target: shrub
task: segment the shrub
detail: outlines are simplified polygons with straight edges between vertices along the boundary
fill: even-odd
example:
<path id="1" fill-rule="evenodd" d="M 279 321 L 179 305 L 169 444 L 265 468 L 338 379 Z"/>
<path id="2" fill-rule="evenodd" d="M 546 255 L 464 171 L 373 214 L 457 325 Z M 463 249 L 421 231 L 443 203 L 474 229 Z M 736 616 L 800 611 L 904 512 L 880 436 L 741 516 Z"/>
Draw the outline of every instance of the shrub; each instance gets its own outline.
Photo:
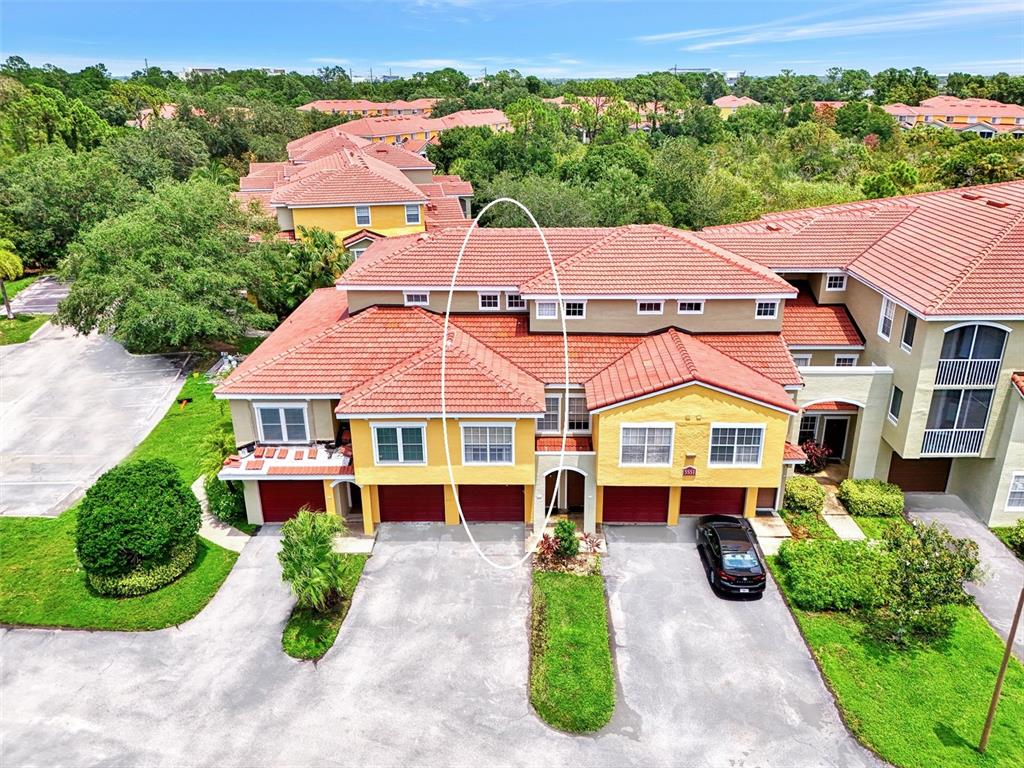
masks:
<path id="1" fill-rule="evenodd" d="M 1006 536 L 1006 541 L 1010 548 L 1019 556 L 1024 558 L 1024 518 L 1017 521 L 1015 525 L 1009 530 Z"/>
<path id="2" fill-rule="evenodd" d="M 167 564 L 192 543 L 200 526 L 201 512 L 198 500 L 181 479 L 175 467 L 164 459 L 151 459 L 124 463 L 106 472 L 87 492 L 78 512 L 76 536 L 77 555 L 84 569 L 92 576 L 118 577 L 137 571 L 152 570 L 156 565 Z"/>
<path id="3" fill-rule="evenodd" d="M 231 523 L 245 518 L 244 500 L 241 492 L 235 489 L 232 484 L 220 480 L 214 475 L 207 475 L 204 481 L 204 488 L 207 499 L 208 509 L 213 516 L 226 523 Z"/>
<path id="4" fill-rule="evenodd" d="M 818 514 L 823 510 L 826 497 L 825 489 L 813 478 L 804 476 L 798 476 L 786 480 L 783 506 L 787 510 L 796 514 Z"/>
<path id="5" fill-rule="evenodd" d="M 879 605 L 884 601 L 887 581 L 886 574 L 892 569 L 891 558 L 884 549 L 861 541 L 813 539 L 800 541 L 785 541 L 781 546 L 777 557 L 788 596 L 798 608 L 815 611 L 847 611 L 858 608 L 869 608 Z"/>
<path id="6" fill-rule="evenodd" d="M 282 567 L 282 579 L 290 584 L 299 606 L 322 613 L 329 611 L 336 607 L 342 598 L 346 569 L 342 556 L 333 550 L 334 537 L 345 532 L 345 523 L 339 516 L 323 512 L 312 512 L 304 506 L 295 517 L 285 522 L 282 528 L 282 547 L 277 556 Z"/>
<path id="7" fill-rule="evenodd" d="M 857 516 L 869 516 L 890 517 L 901 516 L 904 508 L 904 497 L 901 489 L 893 484 L 877 480 L 857 480 L 845 479 L 840 485 L 838 497 L 850 514 Z"/>
<path id="8" fill-rule="evenodd" d="M 812 440 L 807 440 L 801 446 L 807 458 L 803 464 L 797 465 L 796 470 L 798 473 L 807 475 L 814 474 L 821 471 L 826 467 L 828 458 L 832 453 L 831 449 L 824 445 L 819 444 Z"/>
<path id="9" fill-rule="evenodd" d="M 576 526 L 571 520 L 563 519 L 556 523 L 554 537 L 556 541 L 556 551 L 559 556 L 565 558 L 570 558 L 578 555 L 580 549 L 579 540 L 576 534 Z"/>
<path id="10" fill-rule="evenodd" d="M 196 536 L 191 541 L 173 552 L 167 562 L 139 567 L 121 576 L 106 576 L 98 574 L 86 573 L 88 582 L 96 592 L 104 595 L 124 597 L 138 596 L 153 591 L 174 581 L 186 571 L 194 562 L 197 551 Z"/>

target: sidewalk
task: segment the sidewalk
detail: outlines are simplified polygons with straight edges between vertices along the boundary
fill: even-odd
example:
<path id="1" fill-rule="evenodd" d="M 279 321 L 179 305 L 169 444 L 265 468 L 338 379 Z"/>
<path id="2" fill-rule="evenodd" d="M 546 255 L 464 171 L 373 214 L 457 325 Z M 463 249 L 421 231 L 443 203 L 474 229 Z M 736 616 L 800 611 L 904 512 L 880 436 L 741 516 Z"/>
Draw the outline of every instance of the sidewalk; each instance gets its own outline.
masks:
<path id="1" fill-rule="evenodd" d="M 37 280 L 18 294 L 11 302 L 12 311 L 16 314 L 45 314 L 50 315 L 55 313 L 59 302 L 68 295 L 69 288 L 51 275 L 46 275 Z"/>

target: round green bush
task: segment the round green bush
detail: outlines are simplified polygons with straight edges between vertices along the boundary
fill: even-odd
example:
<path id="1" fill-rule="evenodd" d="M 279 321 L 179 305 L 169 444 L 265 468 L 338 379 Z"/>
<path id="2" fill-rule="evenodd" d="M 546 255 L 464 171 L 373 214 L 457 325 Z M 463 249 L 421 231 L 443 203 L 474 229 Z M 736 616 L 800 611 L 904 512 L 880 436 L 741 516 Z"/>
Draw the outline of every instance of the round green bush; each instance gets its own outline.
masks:
<path id="1" fill-rule="evenodd" d="M 1024 558 L 1024 518 L 1017 521 L 1015 525 L 1011 528 L 1007 538 L 1008 543 L 1018 556 Z"/>
<path id="2" fill-rule="evenodd" d="M 904 498 L 902 490 L 894 484 L 872 479 L 859 480 L 845 479 L 840 485 L 838 497 L 851 515 L 860 516 L 895 517 L 902 515 L 904 508 Z"/>
<path id="3" fill-rule="evenodd" d="M 106 472 L 87 492 L 78 512 L 76 536 L 77 553 L 82 566 L 90 576 L 117 577 L 170 562 L 174 554 L 193 543 L 201 521 L 200 505 L 194 494 L 182 481 L 175 467 L 162 458 L 124 463 Z"/>
<path id="4" fill-rule="evenodd" d="M 105 576 L 86 572 L 89 583 L 96 592 L 109 596 L 128 597 L 146 594 L 174 581 L 186 571 L 194 562 L 197 551 L 197 540 L 194 536 L 191 541 L 174 551 L 167 562 L 139 567 L 122 576 Z"/>
<path id="5" fill-rule="evenodd" d="M 785 486 L 783 506 L 786 510 L 796 514 L 818 514 L 823 510 L 826 497 L 826 491 L 815 479 L 805 476 L 796 476 L 787 480 Z"/>
<path id="6" fill-rule="evenodd" d="M 245 519 L 244 500 L 242 494 L 236 491 L 227 483 L 218 479 L 215 475 L 205 477 L 204 488 L 206 495 L 209 512 L 218 519 L 227 523 L 231 523 L 241 519 Z"/>

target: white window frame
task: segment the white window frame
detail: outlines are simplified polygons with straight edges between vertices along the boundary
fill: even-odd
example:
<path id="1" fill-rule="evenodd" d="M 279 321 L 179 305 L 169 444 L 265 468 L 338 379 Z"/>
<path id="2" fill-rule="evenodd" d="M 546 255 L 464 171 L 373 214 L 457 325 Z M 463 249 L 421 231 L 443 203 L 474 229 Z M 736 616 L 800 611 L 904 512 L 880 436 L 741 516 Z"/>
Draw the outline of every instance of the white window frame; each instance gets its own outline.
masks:
<path id="1" fill-rule="evenodd" d="M 419 204 L 405 204 L 405 221 L 406 225 L 415 225 L 423 223 Z M 410 219 L 410 211 L 414 212 L 414 216 Z"/>
<path id="2" fill-rule="evenodd" d="M 839 353 L 834 355 L 834 367 L 853 367 L 857 365 L 859 358 L 858 354 Z M 852 359 L 852 363 L 848 366 L 840 362 L 841 359 L 848 359 L 846 358 Z"/>
<path id="3" fill-rule="evenodd" d="M 362 247 L 360 248 L 356 248 L 351 250 L 352 255 L 354 260 L 356 260 L 362 256 L 369 247 Z"/>
<path id="4" fill-rule="evenodd" d="M 687 301 L 681 300 L 677 302 L 677 314 L 682 315 L 700 315 L 704 313 L 705 303 L 704 301 Z M 696 305 L 697 309 L 683 309 L 683 305 Z"/>
<path id="5" fill-rule="evenodd" d="M 910 344 L 906 344 L 906 336 L 907 328 L 912 320 L 914 323 L 914 337 L 916 340 L 917 330 L 917 317 L 908 311 L 905 316 L 905 317 L 900 339 L 900 347 L 904 352 L 911 353 L 912 351 L 914 339 L 912 339 Z"/>
<path id="6" fill-rule="evenodd" d="M 303 401 L 291 401 L 289 402 L 257 402 L 253 403 L 255 419 L 259 437 L 259 442 L 263 443 L 284 444 L 307 444 L 311 442 L 308 411 L 308 403 Z M 262 418 L 260 410 L 278 410 L 281 421 L 282 440 L 269 441 L 265 438 Z M 305 436 L 302 440 L 287 440 L 287 428 L 284 413 L 284 409 L 296 409 L 302 411 Z"/>
<path id="7" fill-rule="evenodd" d="M 766 423 L 743 423 L 713 422 L 709 431 L 708 454 L 708 467 L 716 469 L 725 468 L 760 468 L 763 462 L 766 432 Z M 756 429 L 760 431 L 760 440 L 757 462 L 713 462 L 712 457 L 712 448 L 715 431 L 721 429 Z"/>
<path id="8" fill-rule="evenodd" d="M 500 292 L 478 292 L 478 307 L 480 311 L 489 312 L 495 312 L 500 311 L 501 307 L 500 296 Z M 494 306 L 484 307 L 484 298 L 493 298 L 494 302 Z"/>
<path id="9" fill-rule="evenodd" d="M 637 300 L 637 315 L 663 315 L 664 311 L 664 300 Z M 656 305 L 658 309 L 644 309 L 642 308 L 644 304 L 651 305 Z"/>
<path id="10" fill-rule="evenodd" d="M 887 297 L 883 297 L 881 306 L 877 331 L 878 336 L 886 341 L 890 341 L 894 326 L 895 310 L 896 306 L 894 302 Z M 887 320 L 889 325 L 888 332 L 882 331 Z"/>
<path id="11" fill-rule="evenodd" d="M 429 291 L 403 291 L 404 306 L 429 306 Z M 424 296 L 424 301 L 415 301 L 410 297 L 416 297 L 419 296 Z"/>
<path id="12" fill-rule="evenodd" d="M 811 365 L 813 357 L 812 353 L 800 353 L 796 354 L 790 353 L 794 363 L 797 367 L 806 367 Z M 806 360 L 805 364 L 798 361 L 799 360 Z"/>
<path id="13" fill-rule="evenodd" d="M 895 425 L 898 424 L 903 402 L 904 394 L 903 390 L 897 386 L 893 385 L 890 392 L 890 396 L 887 408 L 887 418 L 889 422 Z M 893 404 L 895 400 L 895 395 L 898 390 L 900 394 L 900 401 L 897 413 L 893 414 Z"/>
<path id="14" fill-rule="evenodd" d="M 371 206 L 354 206 L 355 225 L 358 227 L 367 227 L 372 226 L 372 219 Z M 361 211 L 365 211 L 366 222 L 360 222 Z"/>
<path id="15" fill-rule="evenodd" d="M 528 309 L 528 304 L 521 294 L 517 293 L 506 293 L 505 297 L 506 303 L 506 311 L 524 311 Z M 512 299 L 516 299 L 521 303 L 518 305 L 513 307 Z"/>
<path id="16" fill-rule="evenodd" d="M 568 300 L 562 302 L 563 306 L 563 310 L 565 313 L 565 318 L 568 320 L 579 320 L 586 319 L 587 311 L 587 300 Z M 578 315 L 569 313 L 567 309 L 570 305 L 577 305 L 581 305 L 582 313 Z"/>
<path id="17" fill-rule="evenodd" d="M 558 319 L 558 301 L 536 301 L 534 310 L 535 318 L 540 320 L 553 319 Z M 542 307 L 549 308 L 551 309 L 551 314 L 543 314 L 541 310 Z"/>
<path id="18" fill-rule="evenodd" d="M 516 432 L 516 423 L 512 420 L 502 422 L 476 422 L 460 423 L 460 429 L 462 456 L 462 463 L 466 466 L 511 466 L 515 464 Z M 471 461 L 467 459 L 467 444 L 465 435 L 467 428 L 505 428 L 510 429 L 511 436 L 510 441 L 511 461 Z M 489 449 L 490 445 L 489 439 L 486 444 Z"/>
<path id="19" fill-rule="evenodd" d="M 426 422 L 371 422 L 370 426 L 371 430 L 374 464 L 378 466 L 423 466 L 428 463 L 427 446 Z M 397 429 L 399 457 L 398 461 L 381 461 L 379 457 L 377 433 L 378 428 L 392 428 Z M 419 461 L 404 461 L 404 444 L 401 434 L 401 429 L 419 428 L 422 437 L 423 459 Z"/>
<path id="20" fill-rule="evenodd" d="M 560 433 L 562 422 L 562 397 L 557 394 L 551 394 L 545 394 L 545 416 L 538 417 L 536 431 L 541 434 L 555 434 Z M 556 419 L 556 427 L 552 428 L 540 426 L 541 420 L 547 416 L 547 410 L 548 402 L 552 400 L 557 401 L 558 407 L 558 411 Z"/>
<path id="21" fill-rule="evenodd" d="M 779 313 L 779 300 L 755 300 L 755 312 L 754 316 L 756 320 L 761 320 L 778 319 Z M 769 315 L 763 315 L 759 313 L 762 306 L 766 307 L 770 305 L 772 308 L 772 313 Z"/>
<path id="22" fill-rule="evenodd" d="M 565 410 L 565 419 L 567 430 L 570 434 L 590 434 L 592 431 L 592 419 L 589 411 L 586 405 L 586 396 L 582 394 L 569 394 Z M 583 405 L 583 411 L 586 415 L 588 426 L 583 429 L 573 428 L 568 424 L 573 420 L 572 409 L 572 401 L 582 401 Z"/>
<path id="23" fill-rule="evenodd" d="M 640 422 L 638 423 L 621 423 L 619 434 L 619 467 L 643 468 L 658 467 L 672 467 L 674 458 L 675 422 Z M 624 432 L 626 428 L 637 429 L 668 429 L 670 433 L 668 462 L 664 463 L 643 462 L 639 463 L 627 463 L 623 461 L 623 450 L 624 446 L 623 439 Z M 644 446 L 645 460 L 648 448 L 646 441 Z"/>
<path id="24" fill-rule="evenodd" d="M 845 291 L 847 287 L 847 275 L 839 273 L 837 274 L 826 274 L 825 281 L 825 288 L 826 292 L 838 292 Z M 837 279 L 841 282 L 838 287 L 832 287 L 830 284 L 833 279 Z"/>
<path id="25" fill-rule="evenodd" d="M 799 445 L 803 445 L 799 438 L 800 434 L 805 431 L 803 428 L 803 420 L 810 420 L 814 423 L 810 440 L 816 441 L 820 425 L 820 418 L 818 414 L 812 413 L 802 413 L 798 425 L 798 431 L 797 440 Z"/>
<path id="26" fill-rule="evenodd" d="M 1019 492 L 1024 492 L 1024 471 L 1016 471 L 1011 473 L 1010 481 L 1007 496 L 1005 510 L 1009 512 L 1017 512 L 1024 511 L 1024 499 L 1020 505 L 1015 505 L 1011 504 L 1012 497 L 1015 492 L 1014 485 L 1018 480 L 1021 484 L 1021 488 Z"/>

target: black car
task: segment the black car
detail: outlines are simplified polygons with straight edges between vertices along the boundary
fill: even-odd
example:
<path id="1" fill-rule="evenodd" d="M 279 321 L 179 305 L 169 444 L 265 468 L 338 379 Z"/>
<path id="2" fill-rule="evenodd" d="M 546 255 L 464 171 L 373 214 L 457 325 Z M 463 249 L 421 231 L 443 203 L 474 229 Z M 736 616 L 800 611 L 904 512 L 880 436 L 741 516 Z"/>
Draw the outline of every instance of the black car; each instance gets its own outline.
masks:
<path id="1" fill-rule="evenodd" d="M 723 593 L 741 595 L 755 595 L 764 592 L 766 584 L 766 568 L 757 551 L 749 525 L 743 518 L 713 515 L 700 518 L 697 527 L 697 546 L 710 583 L 713 589 Z"/>

